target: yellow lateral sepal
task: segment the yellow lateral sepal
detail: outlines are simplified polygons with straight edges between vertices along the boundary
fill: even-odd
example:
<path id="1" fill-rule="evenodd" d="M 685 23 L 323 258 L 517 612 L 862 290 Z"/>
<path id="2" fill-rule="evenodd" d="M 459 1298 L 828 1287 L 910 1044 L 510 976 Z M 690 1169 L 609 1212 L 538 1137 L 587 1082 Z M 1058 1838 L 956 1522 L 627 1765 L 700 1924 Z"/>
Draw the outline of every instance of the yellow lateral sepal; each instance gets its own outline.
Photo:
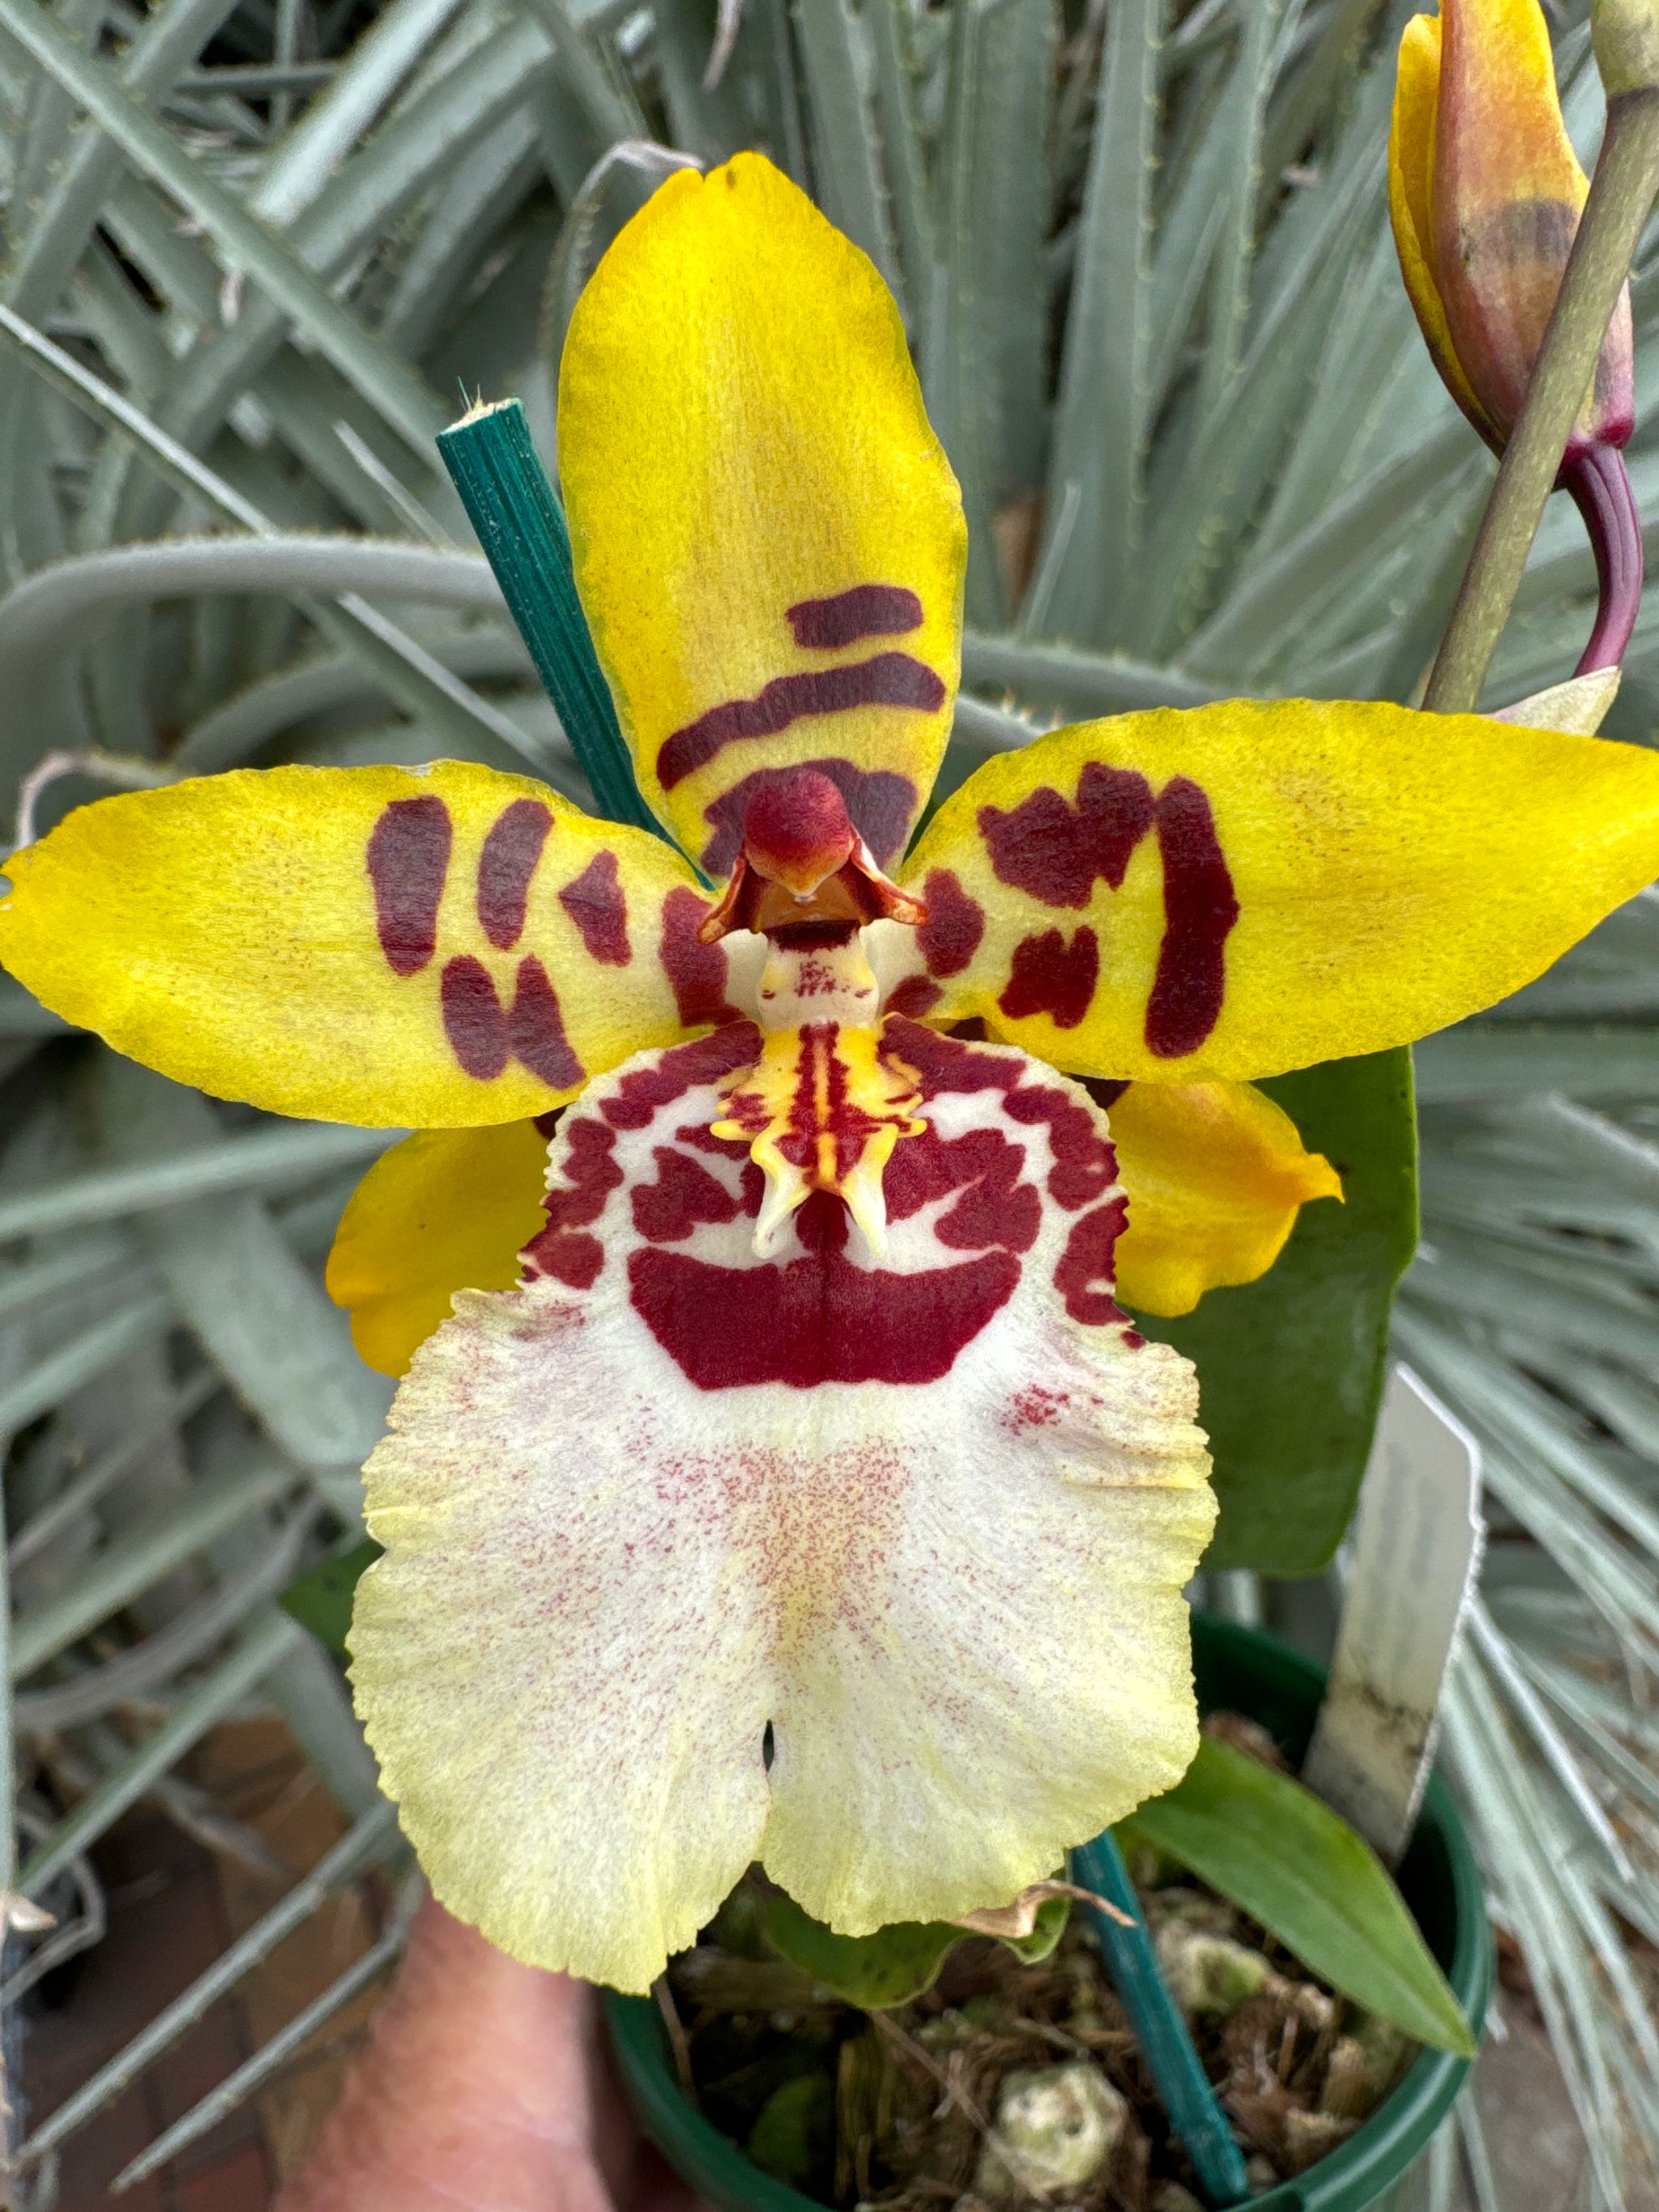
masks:
<path id="1" fill-rule="evenodd" d="M 1128 1224 L 1115 1249 L 1118 1295 L 1134 1310 L 1167 1317 L 1188 1313 L 1211 1288 L 1249 1283 L 1265 1273 L 1278 1258 L 1304 1202 L 1342 1196 L 1341 1180 L 1324 1156 L 1307 1152 L 1291 1118 L 1263 1093 L 1249 1085 L 1131 1085 L 1109 1109 L 1111 1136 L 1128 1203 Z"/>
<path id="2" fill-rule="evenodd" d="M 388 1376 L 404 1376 L 418 1346 L 451 1315 L 453 1299 L 459 1290 L 506 1290 L 519 1279 L 518 1254 L 542 1226 L 548 1139 L 532 1121 L 494 1127 L 420 1132 L 393 1146 L 369 1170 L 347 1203 L 329 1259 L 325 1279 L 331 1298 L 350 1312 L 353 1342 L 366 1364 Z"/>

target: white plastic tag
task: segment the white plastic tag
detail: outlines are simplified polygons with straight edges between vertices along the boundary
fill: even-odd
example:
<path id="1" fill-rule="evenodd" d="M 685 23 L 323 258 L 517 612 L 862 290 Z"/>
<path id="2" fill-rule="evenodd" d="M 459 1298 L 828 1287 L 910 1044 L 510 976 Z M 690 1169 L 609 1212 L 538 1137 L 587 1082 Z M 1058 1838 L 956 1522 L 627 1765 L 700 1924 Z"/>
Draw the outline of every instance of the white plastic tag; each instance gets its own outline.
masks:
<path id="1" fill-rule="evenodd" d="M 1480 1462 L 1478 1443 L 1408 1368 L 1397 1364 L 1391 1372 L 1360 1498 L 1337 1647 L 1302 1779 L 1364 1835 L 1387 1862 L 1395 1863 L 1408 1841 L 1432 1759 L 1441 1685 L 1479 1569 L 1484 1532 L 1480 1510 Z"/>

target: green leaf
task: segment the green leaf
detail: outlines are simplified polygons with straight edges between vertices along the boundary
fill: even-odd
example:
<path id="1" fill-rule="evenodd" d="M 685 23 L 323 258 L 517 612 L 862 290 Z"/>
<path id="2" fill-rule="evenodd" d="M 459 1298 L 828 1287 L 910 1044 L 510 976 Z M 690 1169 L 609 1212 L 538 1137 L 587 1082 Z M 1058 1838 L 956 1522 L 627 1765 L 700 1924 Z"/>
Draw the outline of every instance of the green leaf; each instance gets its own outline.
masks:
<path id="1" fill-rule="evenodd" d="M 834 2160 L 835 2091 L 826 2074 L 816 2070 L 784 2083 L 768 2100 L 757 2117 L 748 2143 L 748 2155 L 755 2165 L 782 2183 L 803 2191 L 823 2187 Z"/>
<path id="2" fill-rule="evenodd" d="M 946 1923 L 896 1923 L 865 1937 L 842 1936 L 806 1914 L 793 1900 L 781 1893 L 768 1898 L 761 1924 L 767 1941 L 786 1958 L 853 2004 L 866 2010 L 885 2010 L 910 2002 L 931 1986 L 951 1947 L 963 1939 L 963 1931 Z"/>
<path id="3" fill-rule="evenodd" d="M 1170 1321 L 1146 1318 L 1139 1325 L 1195 1362 L 1200 1382 L 1200 1420 L 1210 1435 L 1222 1515 L 1204 1565 L 1209 1569 L 1249 1568 L 1279 1577 L 1310 1575 L 1328 1563 L 1349 1522 L 1364 1469 L 1386 1369 L 1389 1320 L 1395 1287 L 1417 1243 L 1416 1136 L 1410 1055 L 1402 1049 L 1333 1062 L 1265 1082 L 1260 1086 L 1293 1118 L 1306 1146 L 1328 1156 L 1343 1176 L 1346 1202 L 1307 1205 L 1276 1265 L 1255 1284 L 1210 1291 L 1192 1314 Z"/>
<path id="4" fill-rule="evenodd" d="M 331 1651 L 344 1656 L 356 1585 L 363 1572 L 381 1555 L 383 1547 L 367 1536 L 346 1551 L 325 1559 L 294 1583 L 277 1599 L 283 1608 Z"/>
<path id="5" fill-rule="evenodd" d="M 964 1939 L 965 1930 L 951 1923 L 894 1923 L 864 1938 L 840 1936 L 807 1914 L 788 1896 L 777 1892 L 766 1899 L 760 1922 L 765 1940 L 786 1958 L 853 2004 L 865 2010 L 885 2010 L 910 2002 L 931 1986 L 951 1948 Z M 1064 1896 L 1050 1899 L 1040 1906 L 1030 1936 L 1000 1938 L 1024 1963 L 1035 1964 L 1052 1954 L 1064 1930 L 1071 1900 Z"/>
<path id="6" fill-rule="evenodd" d="M 1389 1875 L 1369 1845 L 1310 1790 L 1231 1747 L 1206 1736 L 1193 1765 L 1173 1790 L 1141 1806 L 1133 1818 L 1135 1833 L 1175 1858 L 1258 1922 L 1332 1988 L 1428 2045 L 1472 2058 L 1477 2047 L 1468 2022 Z"/>

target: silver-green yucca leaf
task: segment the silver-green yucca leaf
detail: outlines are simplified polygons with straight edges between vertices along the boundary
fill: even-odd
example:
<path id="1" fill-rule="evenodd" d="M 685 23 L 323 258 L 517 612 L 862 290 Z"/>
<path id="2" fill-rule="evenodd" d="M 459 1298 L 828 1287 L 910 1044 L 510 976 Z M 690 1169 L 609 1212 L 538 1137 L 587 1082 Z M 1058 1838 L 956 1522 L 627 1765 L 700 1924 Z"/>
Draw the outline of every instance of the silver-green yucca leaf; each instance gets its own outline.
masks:
<path id="1" fill-rule="evenodd" d="M 1365 0 L 292 0 L 0 1 L 0 166 L 8 246 L 0 280 L 0 806 L 26 793 L 41 825 L 106 784 L 284 760 L 349 763 L 462 754 L 585 788 L 436 460 L 431 438 L 467 397 L 519 391 L 551 457 L 550 356 L 592 260 L 667 162 L 762 144 L 868 250 L 893 285 L 975 527 L 963 696 L 945 782 L 1054 720 L 1243 692 L 1410 697 L 1434 649 L 1491 472 L 1426 362 L 1393 261 L 1382 184 L 1394 46 L 1405 11 Z M 396 1839 L 333 1666 L 271 1601 L 283 1577 L 349 1533 L 353 1469 L 384 1408 L 317 1273 L 344 1194 L 384 1139 L 230 1111 L 114 1061 L 0 981 L 0 1370 L 24 1886 L 64 1914 L 57 1958 L 100 1930 L 89 1846 L 138 1799 L 256 1860 L 259 1840 L 211 1812 L 176 1772 L 191 1744 L 251 1693 L 276 1702 L 353 1827 L 331 1858 L 44 2126 L 24 2118 L 26 2173 L 44 2203 L 58 2148 L 330 1890 L 389 1856 Z M 1501 1536 L 1451 1696 L 1446 1749 L 1577 2097 L 1603 2201 L 1616 2196 L 1624 2141 L 1659 2137 L 1659 2072 L 1626 1939 L 1659 1935 L 1659 1796 L 1647 1691 L 1659 1654 L 1659 908 L 1641 900 L 1515 1004 L 1421 1052 L 1427 1246 L 1407 1286 L 1399 1346 L 1484 1440 Z M 1565 674 L 1590 624 L 1594 569 L 1568 511 L 1548 516 L 1488 693 L 1498 704 Z M 1659 262 L 1638 272 L 1638 500 L 1659 529 Z M 1659 725 L 1659 614 L 1638 625 L 1612 730 L 1648 742 Z M 1570 122 L 1587 154 L 1600 126 L 1587 39 L 1576 17 L 1560 40 Z M 283 2061 L 290 2033 L 167 2138 L 171 2156 Z M 396 1948 L 398 1920 L 295 2031 L 319 2027 Z M 1420 2181 L 1437 2208 L 1455 2180 L 1448 2136 Z M 18 1936 L 7 1972 L 36 1972 L 46 1953 Z"/>

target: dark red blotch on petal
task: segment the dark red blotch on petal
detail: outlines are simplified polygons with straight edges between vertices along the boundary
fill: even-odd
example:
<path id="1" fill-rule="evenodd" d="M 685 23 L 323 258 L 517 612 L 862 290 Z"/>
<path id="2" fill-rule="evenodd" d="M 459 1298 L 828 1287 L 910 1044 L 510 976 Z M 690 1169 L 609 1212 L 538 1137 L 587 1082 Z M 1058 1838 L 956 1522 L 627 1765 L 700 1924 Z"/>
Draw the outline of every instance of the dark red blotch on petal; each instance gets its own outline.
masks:
<path id="1" fill-rule="evenodd" d="M 930 976 L 950 978 L 967 968 L 985 934 L 985 916 L 982 908 L 963 890 L 954 872 L 936 869 L 929 872 L 921 893 L 927 909 L 927 920 L 916 929 L 917 942 Z"/>
<path id="2" fill-rule="evenodd" d="M 742 1016 L 726 999 L 728 974 L 726 954 L 719 944 L 703 945 L 697 940 L 696 930 L 710 910 L 709 904 L 688 888 L 678 886 L 668 892 L 663 902 L 659 958 L 675 997 L 679 1020 L 685 1027 L 738 1022 Z"/>
<path id="3" fill-rule="evenodd" d="M 924 975 L 914 975 L 904 978 L 895 987 L 886 1003 L 886 1011 L 891 1014 L 915 1020 L 921 1020 L 939 1004 L 944 995 L 940 988 Z"/>
<path id="4" fill-rule="evenodd" d="M 480 858 L 477 889 L 477 908 L 479 921 L 491 944 L 500 950 L 511 950 L 524 930 L 530 886 L 552 822 L 551 810 L 543 803 L 526 797 L 510 802 L 486 836 Z"/>
<path id="5" fill-rule="evenodd" d="M 566 1037 L 556 994 L 539 960 L 530 955 L 518 963 L 512 1008 L 504 1010 L 489 971 L 474 955 L 460 955 L 446 963 L 441 983 L 441 1002 L 446 1034 L 463 1071 L 477 1080 L 493 1080 L 514 1057 L 553 1089 L 571 1089 L 585 1080 L 585 1071 Z"/>
<path id="6" fill-rule="evenodd" d="M 531 955 L 520 962 L 513 1006 L 508 1019 L 512 1048 L 520 1062 L 552 1088 L 571 1089 L 586 1080 L 586 1070 L 567 1040 L 556 993 L 539 959 Z"/>
<path id="7" fill-rule="evenodd" d="M 377 933 L 386 963 L 401 977 L 416 974 L 431 959 L 435 948 L 437 917 L 453 846 L 453 828 L 447 806 L 434 794 L 389 802 L 377 819 L 367 844 L 366 864 L 375 898 Z"/>
<path id="8" fill-rule="evenodd" d="M 659 750 L 655 768 L 665 791 L 712 760 L 726 744 L 777 735 L 803 717 L 836 714 L 871 705 L 933 712 L 944 705 L 946 694 L 943 682 L 932 668 L 908 653 L 895 651 L 876 654 L 868 659 L 816 671 L 794 672 L 771 679 L 754 698 L 724 702 L 669 736 Z"/>
<path id="9" fill-rule="evenodd" d="M 445 1032 L 458 1060 L 466 1073 L 478 1080 L 492 1080 L 506 1068 L 511 1050 L 507 1019 L 489 972 L 476 957 L 465 954 L 451 959 L 445 966 L 440 989 Z"/>
<path id="10" fill-rule="evenodd" d="M 1206 793 L 1189 778 L 1176 776 L 1167 785 L 1157 801 L 1158 832 L 1163 865 L 1165 923 L 1156 975 L 1144 1023 L 1147 1049 L 1160 1058 L 1181 1057 L 1197 1050 L 1216 1025 L 1224 997 L 1224 945 L 1241 910 L 1215 829 L 1212 809 Z"/>
<path id="11" fill-rule="evenodd" d="M 797 603 L 786 611 L 797 646 L 806 649 L 828 650 L 845 647 L 868 636 L 905 635 L 921 626 L 924 617 L 921 601 L 915 591 L 889 585 L 866 584 L 852 587 L 834 596 Z"/>
<path id="12" fill-rule="evenodd" d="M 1014 948 L 1010 978 L 998 1002 L 1001 1011 L 1011 1021 L 1047 1013 L 1061 1030 L 1076 1027 L 1083 1021 L 1097 987 L 1099 969 L 1098 945 L 1094 930 L 1085 925 L 1067 941 L 1058 928 L 1024 939 Z"/>
<path id="13" fill-rule="evenodd" d="M 1153 824 L 1154 805 L 1151 786 L 1142 774 L 1090 762 L 1081 769 L 1074 806 L 1053 787 L 1042 787 L 1007 812 L 989 805 L 978 810 L 978 825 L 999 879 L 1053 906 L 1081 909 L 1089 903 L 1097 878 L 1103 878 L 1113 890 L 1120 889 L 1134 849 Z"/>
<path id="14" fill-rule="evenodd" d="M 559 902 L 580 933 L 589 957 L 604 965 L 625 966 L 631 963 L 632 951 L 628 934 L 626 898 L 620 882 L 618 862 L 615 853 L 606 849 L 596 854 L 583 872 L 558 893 Z"/>

